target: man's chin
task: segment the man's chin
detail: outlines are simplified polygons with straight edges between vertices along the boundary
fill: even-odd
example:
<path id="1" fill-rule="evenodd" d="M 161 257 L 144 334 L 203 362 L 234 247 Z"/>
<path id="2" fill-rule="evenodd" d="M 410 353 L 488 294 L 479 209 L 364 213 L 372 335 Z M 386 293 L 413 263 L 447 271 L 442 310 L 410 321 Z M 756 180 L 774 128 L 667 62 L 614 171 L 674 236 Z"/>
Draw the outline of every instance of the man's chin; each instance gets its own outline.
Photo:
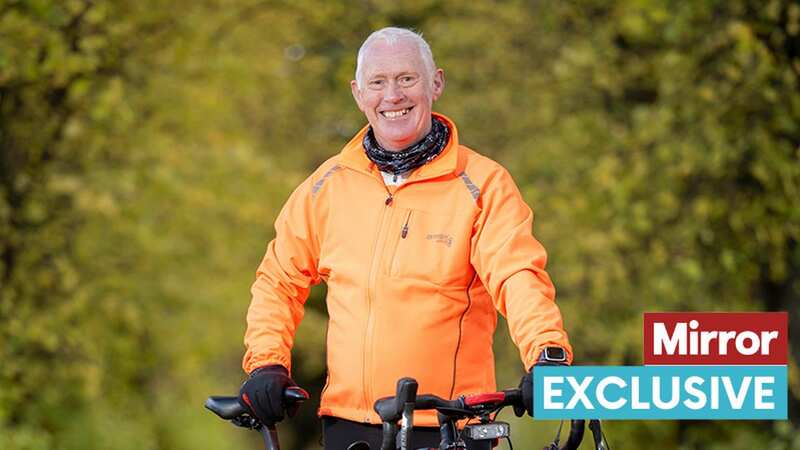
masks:
<path id="1" fill-rule="evenodd" d="M 382 130 L 382 132 L 376 133 L 376 137 L 379 143 L 387 150 L 401 150 L 413 144 L 415 135 L 414 133 L 404 132 L 400 130 Z"/>

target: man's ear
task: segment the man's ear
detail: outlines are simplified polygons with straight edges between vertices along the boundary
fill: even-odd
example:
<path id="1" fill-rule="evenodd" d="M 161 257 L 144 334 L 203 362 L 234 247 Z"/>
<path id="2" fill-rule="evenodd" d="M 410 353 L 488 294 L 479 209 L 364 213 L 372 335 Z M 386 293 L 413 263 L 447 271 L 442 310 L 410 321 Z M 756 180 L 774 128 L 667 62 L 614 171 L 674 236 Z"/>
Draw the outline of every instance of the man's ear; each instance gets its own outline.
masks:
<path id="1" fill-rule="evenodd" d="M 362 106 L 361 99 L 361 91 L 356 80 L 351 80 L 351 92 L 354 99 L 357 104 L 358 107 L 363 113 L 364 109 Z"/>
<path id="2" fill-rule="evenodd" d="M 433 86 L 433 90 L 432 101 L 436 101 L 442 95 L 445 85 L 445 78 L 443 69 L 437 69 L 434 74 L 432 82 Z"/>

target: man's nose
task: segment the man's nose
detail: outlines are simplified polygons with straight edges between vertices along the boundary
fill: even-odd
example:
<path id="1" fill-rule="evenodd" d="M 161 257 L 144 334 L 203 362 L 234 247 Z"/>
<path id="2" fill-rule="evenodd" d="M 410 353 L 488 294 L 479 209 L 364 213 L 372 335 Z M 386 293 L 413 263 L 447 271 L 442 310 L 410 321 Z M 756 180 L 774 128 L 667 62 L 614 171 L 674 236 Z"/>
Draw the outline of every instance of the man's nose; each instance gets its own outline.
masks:
<path id="1" fill-rule="evenodd" d="M 401 87 L 395 82 L 390 82 L 387 86 L 384 97 L 386 101 L 394 103 L 400 102 L 404 99 L 405 95 L 402 87 Z"/>

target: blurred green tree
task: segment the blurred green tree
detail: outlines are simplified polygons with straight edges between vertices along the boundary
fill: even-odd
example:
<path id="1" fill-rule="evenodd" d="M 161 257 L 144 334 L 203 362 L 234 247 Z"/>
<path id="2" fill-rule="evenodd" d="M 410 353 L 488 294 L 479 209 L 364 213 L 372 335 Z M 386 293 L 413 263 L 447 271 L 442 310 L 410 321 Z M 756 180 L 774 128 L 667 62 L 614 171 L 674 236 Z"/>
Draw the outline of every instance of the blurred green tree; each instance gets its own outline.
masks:
<path id="1" fill-rule="evenodd" d="M 537 214 L 536 233 L 551 253 L 550 267 L 579 364 L 641 363 L 641 312 L 648 310 L 789 310 L 791 336 L 800 336 L 800 251 L 797 244 L 800 227 L 800 5 L 788 0 L 506 2 L 388 1 L 345 2 L 216 0 L 164 2 L 2 0 L 0 12 L 0 448 L 14 450 L 56 448 L 194 448 L 259 447 L 258 439 L 219 423 L 199 407 L 207 394 L 235 392 L 242 376 L 239 366 L 249 283 L 272 231 L 270 223 L 290 191 L 319 163 L 334 153 L 365 122 L 348 90 L 358 45 L 373 30 L 390 24 L 424 31 L 449 82 L 437 109 L 457 120 L 464 143 L 506 164 Z M 799 344 L 791 345 L 791 421 L 770 423 L 617 422 L 607 424 L 612 445 L 647 445 L 652 448 L 798 448 Z M 313 290 L 294 353 L 296 378 L 317 397 L 324 378 L 325 291 Z M 314 401 L 281 430 L 287 448 L 319 448 Z M 522 368 L 501 324 L 495 340 L 500 385 L 515 384 Z M 554 428 L 553 424 L 514 420 L 518 446 L 542 445 Z"/>

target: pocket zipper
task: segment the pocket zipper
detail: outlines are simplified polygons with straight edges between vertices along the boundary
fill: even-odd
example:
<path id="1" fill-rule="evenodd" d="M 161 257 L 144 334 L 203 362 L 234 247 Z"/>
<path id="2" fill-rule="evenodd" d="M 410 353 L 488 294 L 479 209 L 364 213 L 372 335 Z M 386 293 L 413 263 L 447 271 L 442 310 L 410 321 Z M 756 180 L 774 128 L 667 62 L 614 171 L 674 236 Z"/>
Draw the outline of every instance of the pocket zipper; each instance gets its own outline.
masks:
<path id="1" fill-rule="evenodd" d="M 412 210 L 408 210 L 405 215 L 404 223 L 401 229 L 400 238 L 396 243 L 389 268 L 389 273 L 392 277 L 396 269 L 397 260 L 400 249 L 400 244 L 401 240 L 406 239 L 408 234 L 410 218 Z"/>
<path id="2" fill-rule="evenodd" d="M 407 237 L 409 228 L 408 226 L 410 218 L 411 212 L 411 210 L 409 210 L 406 215 L 405 222 L 401 230 L 401 238 L 404 239 Z"/>

